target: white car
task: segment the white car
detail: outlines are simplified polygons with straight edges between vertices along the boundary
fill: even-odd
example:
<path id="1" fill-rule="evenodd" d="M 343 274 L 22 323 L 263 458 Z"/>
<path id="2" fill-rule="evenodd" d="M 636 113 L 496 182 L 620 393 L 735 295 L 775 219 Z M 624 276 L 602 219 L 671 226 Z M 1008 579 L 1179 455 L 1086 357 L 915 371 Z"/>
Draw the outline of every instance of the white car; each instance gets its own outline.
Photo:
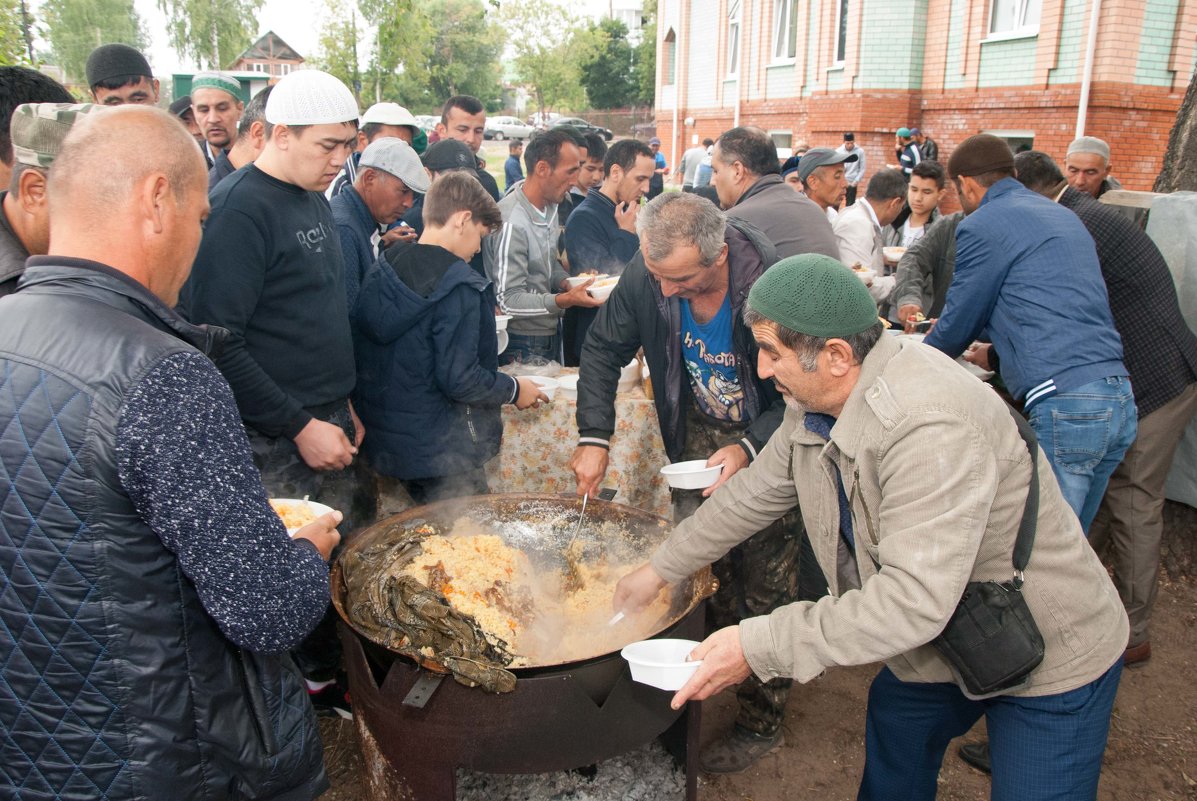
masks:
<path id="1" fill-rule="evenodd" d="M 534 129 L 517 118 L 509 116 L 498 116 L 496 117 L 488 117 L 484 133 L 484 138 L 497 140 L 510 139 L 524 140 L 530 137 Z"/>

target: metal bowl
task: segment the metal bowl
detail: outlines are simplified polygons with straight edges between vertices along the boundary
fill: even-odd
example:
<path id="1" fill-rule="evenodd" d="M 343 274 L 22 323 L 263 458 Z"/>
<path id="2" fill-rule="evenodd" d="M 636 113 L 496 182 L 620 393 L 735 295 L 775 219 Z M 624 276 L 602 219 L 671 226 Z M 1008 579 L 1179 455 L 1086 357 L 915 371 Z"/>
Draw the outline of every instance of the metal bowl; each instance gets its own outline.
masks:
<path id="1" fill-rule="evenodd" d="M 394 538 L 398 533 L 428 524 L 446 531 L 462 516 L 491 528 L 509 545 L 524 551 L 537 569 L 560 570 L 567 566 L 564 552 L 571 543 L 581 507 L 581 499 L 550 495 L 528 494 L 497 494 L 444 501 L 413 508 L 371 526 L 352 538 L 330 572 L 332 603 L 341 617 L 361 638 L 386 647 L 355 626 L 347 612 L 350 605 L 342 569 L 345 555 Z M 591 499 L 586 510 L 586 521 L 576 539 L 582 546 L 583 562 L 605 558 L 616 564 L 647 560 L 656 546 L 667 537 L 673 525 L 665 519 L 631 506 Z M 673 587 L 668 612 L 654 623 L 650 633 L 633 639 L 659 635 L 684 618 L 718 587 L 708 567 Z M 582 657 L 546 661 L 511 669 L 517 676 L 531 671 L 586 661 L 618 651 L 626 641 Z M 434 669 L 438 667 L 408 653 L 394 651 Z"/>

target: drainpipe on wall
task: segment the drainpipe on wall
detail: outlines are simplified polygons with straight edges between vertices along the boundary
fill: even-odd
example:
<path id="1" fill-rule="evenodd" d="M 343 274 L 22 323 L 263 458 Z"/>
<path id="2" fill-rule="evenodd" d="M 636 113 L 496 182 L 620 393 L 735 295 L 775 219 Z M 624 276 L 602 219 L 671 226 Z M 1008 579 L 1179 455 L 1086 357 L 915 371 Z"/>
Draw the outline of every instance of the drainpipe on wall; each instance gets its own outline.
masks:
<path id="1" fill-rule="evenodd" d="M 1085 135 L 1086 119 L 1091 87 L 1098 31 L 1098 26 L 1101 7 L 1101 0 L 1092 0 L 1091 12 L 1087 46 L 1079 99 L 1075 137 L 1079 138 Z"/>

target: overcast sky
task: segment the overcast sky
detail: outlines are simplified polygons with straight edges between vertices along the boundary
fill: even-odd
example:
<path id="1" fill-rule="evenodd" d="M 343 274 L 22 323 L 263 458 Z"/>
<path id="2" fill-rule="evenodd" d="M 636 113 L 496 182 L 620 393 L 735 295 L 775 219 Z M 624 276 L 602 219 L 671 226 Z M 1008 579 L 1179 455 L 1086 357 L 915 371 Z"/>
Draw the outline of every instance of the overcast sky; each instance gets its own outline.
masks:
<path id="1" fill-rule="evenodd" d="M 294 49 L 309 60 L 316 57 L 318 40 L 327 12 L 324 0 L 266 0 L 259 14 L 260 25 L 257 36 L 271 29 Z M 195 70 L 196 65 L 181 58 L 171 47 L 167 39 L 165 17 L 154 0 L 135 0 L 135 7 L 142 18 L 151 38 L 150 50 L 147 54 L 158 77 L 165 77 L 175 72 Z M 608 0 L 553 0 L 576 11 L 584 10 L 595 15 L 608 9 Z M 368 42 L 369 38 L 363 27 L 363 41 Z M 363 60 L 368 57 L 368 50 L 360 54 Z M 505 2 L 519 2 L 519 0 L 505 0 Z"/>

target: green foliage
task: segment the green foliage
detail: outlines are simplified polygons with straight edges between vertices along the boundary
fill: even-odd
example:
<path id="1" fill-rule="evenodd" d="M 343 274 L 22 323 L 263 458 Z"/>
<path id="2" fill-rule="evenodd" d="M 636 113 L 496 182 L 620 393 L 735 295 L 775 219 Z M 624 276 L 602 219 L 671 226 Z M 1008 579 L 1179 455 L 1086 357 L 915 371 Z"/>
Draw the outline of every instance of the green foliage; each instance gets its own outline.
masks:
<path id="1" fill-rule="evenodd" d="M 257 13 L 265 0 L 157 0 L 158 7 L 168 16 L 167 30 L 170 43 L 182 55 L 192 58 L 205 69 L 226 69 L 251 44 L 258 26 Z"/>
<path id="2" fill-rule="evenodd" d="M 0 5 L 0 66 L 10 66 L 28 63 L 29 59 L 22 27 L 21 8 L 15 3 Z"/>
<path id="3" fill-rule="evenodd" d="M 326 12 L 325 23 L 321 31 L 318 42 L 318 51 L 314 60 L 315 66 L 333 75 L 353 89 L 355 79 L 359 79 L 358 58 L 356 45 L 358 33 L 352 12 L 339 0 L 326 0 Z"/>
<path id="4" fill-rule="evenodd" d="M 516 79 L 530 92 L 541 114 L 556 109 L 576 109 L 584 106 L 586 98 L 580 75 L 580 61 L 590 57 L 595 50 L 594 38 L 588 29 L 580 27 L 576 20 L 561 7 L 546 0 L 522 0 L 506 4 L 500 13 L 500 19 L 515 55 Z"/>
<path id="5" fill-rule="evenodd" d="M 657 9 L 657 0 L 645 0 L 643 15 L 647 21 L 644 28 L 642 42 L 636 47 L 635 68 L 635 80 L 638 86 L 638 102 L 651 107 L 655 105 L 656 77 Z"/>
<path id="6" fill-rule="evenodd" d="M 580 60 L 579 66 L 581 83 L 585 89 L 591 107 L 598 109 L 622 108 L 635 103 L 640 92 L 634 76 L 634 51 L 627 39 L 627 28 L 621 20 L 605 19 L 598 23 L 591 23 L 587 31 L 593 43 L 592 51 Z"/>
<path id="7" fill-rule="evenodd" d="M 52 56 L 69 78 L 84 83 L 86 59 L 93 49 L 102 44 L 122 43 L 144 51 L 149 43 L 133 0 L 45 0 L 41 8 L 41 14 L 46 26 L 46 35 L 50 45 Z"/>

